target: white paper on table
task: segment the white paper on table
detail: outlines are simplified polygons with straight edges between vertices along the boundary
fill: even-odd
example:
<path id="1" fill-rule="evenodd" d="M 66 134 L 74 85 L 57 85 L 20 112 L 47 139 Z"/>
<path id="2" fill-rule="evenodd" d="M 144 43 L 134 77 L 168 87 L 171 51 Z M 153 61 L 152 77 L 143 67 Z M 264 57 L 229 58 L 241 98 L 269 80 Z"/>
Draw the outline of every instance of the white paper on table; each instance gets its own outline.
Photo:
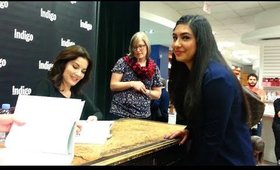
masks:
<path id="1" fill-rule="evenodd" d="M 71 165 L 71 163 L 73 159 L 73 155 L 71 154 L 67 155 L 63 154 L 58 154 L 39 152 L 35 152 L 23 150 L 15 150 L 8 148 L 4 148 L 0 149 L 0 165 Z"/>
<path id="2" fill-rule="evenodd" d="M 111 136 L 111 128 L 114 122 L 115 121 L 105 121 L 99 120 L 101 121 L 79 121 L 82 126 L 82 129 L 79 135 L 76 135 L 75 139 L 75 143 L 79 143 L 98 144 L 104 144 Z"/>
<path id="3" fill-rule="evenodd" d="M 10 155 L 19 155 L 17 161 L 11 156 L 12 161 L 5 157 L 4 163 L 14 162 L 14 164 L 23 163 L 30 164 L 34 156 L 33 160 L 37 160 L 43 164 L 60 164 L 70 164 L 74 155 L 75 122 L 78 121 L 81 115 L 84 104 L 84 102 L 79 99 L 75 99 L 51 97 L 26 95 L 19 95 L 15 109 L 14 115 L 25 122 L 25 125 L 21 126 L 13 125 L 5 141 L 6 152 Z M 34 164 L 38 164 L 35 161 Z M 1 165 L 1 158 L 0 163 Z"/>

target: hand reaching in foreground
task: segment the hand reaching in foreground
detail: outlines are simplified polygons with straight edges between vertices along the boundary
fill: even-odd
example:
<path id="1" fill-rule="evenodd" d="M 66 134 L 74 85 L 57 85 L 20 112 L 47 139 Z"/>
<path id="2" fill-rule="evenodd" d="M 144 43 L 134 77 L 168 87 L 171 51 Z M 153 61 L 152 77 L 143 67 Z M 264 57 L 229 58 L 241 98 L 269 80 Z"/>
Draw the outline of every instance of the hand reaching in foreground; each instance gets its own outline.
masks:
<path id="1" fill-rule="evenodd" d="M 183 130 L 173 132 L 173 133 L 169 135 L 166 135 L 165 134 L 164 139 L 169 139 L 180 138 L 182 139 L 179 144 L 180 145 L 184 144 L 187 140 L 189 132 L 187 129 L 183 129 Z"/>
<path id="2" fill-rule="evenodd" d="M 21 126 L 25 124 L 26 123 L 18 119 L 12 114 L 1 114 L 0 117 L 0 131 L 3 132 L 9 132 L 12 125 L 15 124 Z"/>

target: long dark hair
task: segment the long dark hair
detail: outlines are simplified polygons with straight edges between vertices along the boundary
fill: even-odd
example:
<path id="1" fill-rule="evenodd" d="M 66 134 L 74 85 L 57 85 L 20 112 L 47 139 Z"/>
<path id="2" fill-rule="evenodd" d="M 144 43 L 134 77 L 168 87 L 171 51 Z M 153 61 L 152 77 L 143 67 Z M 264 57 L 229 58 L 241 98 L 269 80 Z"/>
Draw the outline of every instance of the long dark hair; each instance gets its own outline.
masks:
<path id="1" fill-rule="evenodd" d="M 53 66 L 49 73 L 48 72 L 48 77 L 56 88 L 59 89 L 60 86 L 63 80 L 63 73 L 68 62 L 77 59 L 78 57 L 82 57 L 88 61 L 88 66 L 86 70 L 84 78 L 82 79 L 74 86 L 71 89 L 74 93 L 79 94 L 82 88 L 90 79 L 91 71 L 93 66 L 92 61 L 89 54 L 85 48 L 79 45 L 73 45 L 62 49 L 62 50 L 56 57 L 53 62 Z"/>
<path id="2" fill-rule="evenodd" d="M 175 91 L 171 91 L 174 97 L 174 104 L 177 112 L 180 112 L 177 114 L 183 115 L 184 120 L 185 119 L 191 118 L 196 115 L 192 113 L 200 113 L 201 109 L 202 85 L 203 77 L 207 67 L 210 60 L 214 60 L 224 65 L 232 74 L 238 83 L 240 90 L 243 95 L 243 99 L 246 100 L 243 93 L 241 84 L 231 69 L 226 62 L 219 50 L 214 36 L 212 33 L 212 29 L 207 19 L 202 16 L 198 15 L 185 15 L 180 18 L 176 23 L 174 31 L 178 24 L 183 24 L 188 25 L 191 29 L 196 39 L 196 46 L 197 48 L 193 58 L 193 63 L 191 71 L 188 69 L 184 63 L 177 61 L 174 54 L 172 58 L 171 65 L 170 79 L 172 82 L 172 89 Z M 247 120 L 248 118 L 247 108 L 244 101 L 244 107 L 246 114 L 244 118 Z"/>

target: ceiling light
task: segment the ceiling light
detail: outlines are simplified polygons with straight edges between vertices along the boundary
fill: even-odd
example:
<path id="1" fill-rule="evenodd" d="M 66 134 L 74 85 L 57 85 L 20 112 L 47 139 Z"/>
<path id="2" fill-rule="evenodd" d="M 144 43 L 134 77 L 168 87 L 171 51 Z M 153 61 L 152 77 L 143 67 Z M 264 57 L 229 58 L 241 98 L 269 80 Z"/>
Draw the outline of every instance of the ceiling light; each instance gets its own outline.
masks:
<path id="1" fill-rule="evenodd" d="M 150 34 L 154 33 L 154 30 L 152 29 L 150 29 L 148 33 Z"/>
<path id="2" fill-rule="evenodd" d="M 240 60 L 241 59 L 241 55 L 234 53 L 232 53 L 232 57 L 238 60 Z"/>
<path id="3" fill-rule="evenodd" d="M 238 55 L 244 55 L 249 54 L 249 51 L 247 50 L 235 50 L 231 53 Z"/>
<path id="4" fill-rule="evenodd" d="M 253 60 L 259 58 L 255 55 L 250 54 L 245 56 L 248 57 L 246 58 Z"/>
<path id="5" fill-rule="evenodd" d="M 204 2 L 203 7 L 203 11 L 209 14 L 211 13 L 211 11 L 210 7 L 209 2 Z"/>
<path id="6" fill-rule="evenodd" d="M 218 42 L 218 47 L 222 49 L 225 48 L 232 47 L 236 44 L 234 42 L 226 41 L 221 41 L 223 42 Z"/>
<path id="7" fill-rule="evenodd" d="M 140 16 L 141 18 L 152 21 L 165 26 L 172 29 L 175 27 L 176 23 L 176 22 L 173 21 L 163 17 L 147 12 L 143 11 L 141 11 Z"/>
<path id="8" fill-rule="evenodd" d="M 153 31 L 155 30 L 151 29 L 147 31 L 143 31 L 148 34 L 153 34 L 155 32 Z"/>
<path id="9" fill-rule="evenodd" d="M 242 58 L 241 61 L 245 62 L 243 63 L 251 64 L 252 62 L 247 58 Z"/>

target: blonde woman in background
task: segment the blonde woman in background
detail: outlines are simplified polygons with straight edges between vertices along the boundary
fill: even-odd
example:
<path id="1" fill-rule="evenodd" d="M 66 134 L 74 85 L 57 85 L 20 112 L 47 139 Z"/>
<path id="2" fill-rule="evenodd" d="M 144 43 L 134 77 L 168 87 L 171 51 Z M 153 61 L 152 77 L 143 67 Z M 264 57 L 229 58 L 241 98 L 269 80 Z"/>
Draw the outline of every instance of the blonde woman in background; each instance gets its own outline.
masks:
<path id="1" fill-rule="evenodd" d="M 150 57 L 151 48 L 149 40 L 147 36 L 144 32 L 136 32 L 132 37 L 130 41 L 129 50 L 129 54 L 119 59 L 115 64 L 111 72 L 112 72 L 110 84 L 110 88 L 113 93 L 113 99 L 112 97 L 110 112 L 112 119 L 116 119 L 125 117 L 145 119 L 151 119 L 151 115 L 150 106 L 151 99 L 159 99 L 161 94 L 160 70 L 154 61 Z"/>

